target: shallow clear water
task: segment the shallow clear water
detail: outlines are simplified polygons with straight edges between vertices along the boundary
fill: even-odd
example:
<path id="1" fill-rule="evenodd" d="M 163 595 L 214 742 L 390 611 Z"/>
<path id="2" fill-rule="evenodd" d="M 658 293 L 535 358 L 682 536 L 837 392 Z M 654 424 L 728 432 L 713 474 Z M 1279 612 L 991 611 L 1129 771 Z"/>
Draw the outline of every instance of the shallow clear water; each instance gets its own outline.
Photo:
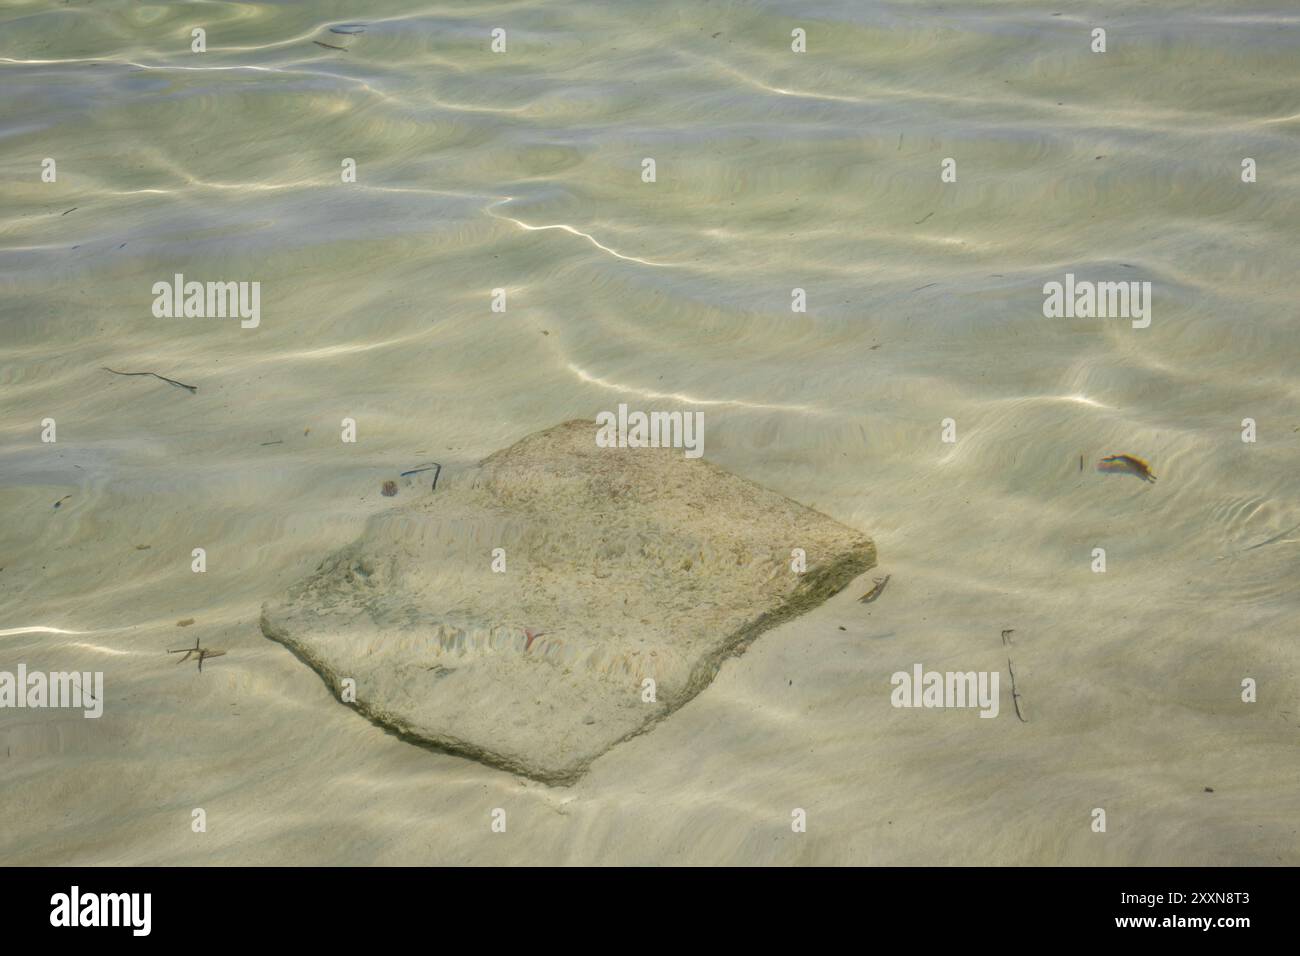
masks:
<path id="1" fill-rule="evenodd" d="M 6 4 L 0 19 L 0 668 L 104 670 L 106 715 L 96 722 L 62 711 L 0 710 L 0 814 L 26 823 L 0 836 L 0 859 L 16 863 L 820 862 L 829 863 L 1300 863 L 1300 699 L 1296 248 L 1300 149 L 1300 16 L 1288 4 L 1130 3 L 636 3 Z M 336 703 L 316 676 L 257 629 L 258 609 L 389 506 L 380 483 L 428 459 L 453 470 L 553 423 L 617 408 L 704 411 L 706 458 L 873 535 L 891 585 L 873 605 L 854 601 L 871 579 L 728 661 L 714 686 L 651 733 L 620 746 L 572 788 L 553 789 L 398 741 Z M 1000 717 L 890 707 L 890 674 L 903 669 L 1002 670 L 1011 656 L 1028 722 L 1017 721 L 1005 686 Z M 261 282 L 261 320 L 154 317 L 152 286 L 174 276 Z M 1086 280 L 1151 282 L 1151 320 L 1044 317 L 1044 283 Z M 1146 458 L 1159 481 L 1096 473 L 1097 459 L 1122 452 Z M 228 653 L 199 672 L 163 652 L 196 639 Z M 489 831 L 493 807 L 509 809 L 509 839 Z M 107 373 L 102 367 L 156 373 L 196 387 Z M 190 832 L 194 807 L 208 811 L 209 833 Z M 790 832 L 794 807 L 808 810 L 808 833 Z M 1107 29 L 1107 53 L 1090 52 L 1092 28 Z M 207 29 L 207 53 L 190 52 L 193 27 Z M 1108 809 L 1108 832 L 1091 832 L 1094 807 Z M 340 442 L 342 419 L 357 421 L 357 443 Z M 192 549 L 206 549 L 207 572 L 191 573 Z M 1258 703 L 1241 702 L 1244 679 L 1258 682 Z M 793 29 L 807 30 L 807 53 L 791 51 Z"/>

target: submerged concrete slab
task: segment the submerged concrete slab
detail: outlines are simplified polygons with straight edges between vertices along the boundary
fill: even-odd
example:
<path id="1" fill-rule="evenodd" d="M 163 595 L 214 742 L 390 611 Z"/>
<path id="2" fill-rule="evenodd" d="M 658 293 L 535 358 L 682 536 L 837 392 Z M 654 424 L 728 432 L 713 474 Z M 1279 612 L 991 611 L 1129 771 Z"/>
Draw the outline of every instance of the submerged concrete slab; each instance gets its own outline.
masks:
<path id="1" fill-rule="evenodd" d="M 678 449 L 598 448 L 595 423 L 581 419 L 530 435 L 460 474 L 444 473 L 434 490 L 372 518 L 360 539 L 322 561 L 314 573 L 262 610 L 263 633 L 291 648 L 339 694 L 347 677 L 356 681 L 356 707 L 373 720 L 413 739 L 549 783 L 572 783 L 599 755 L 670 714 L 708 686 L 726 655 L 740 652 L 762 631 L 817 606 L 875 563 L 875 547 L 866 535 Z M 804 574 L 791 571 L 793 548 L 807 553 Z M 504 549 L 504 572 L 492 571 L 496 548 Z"/>

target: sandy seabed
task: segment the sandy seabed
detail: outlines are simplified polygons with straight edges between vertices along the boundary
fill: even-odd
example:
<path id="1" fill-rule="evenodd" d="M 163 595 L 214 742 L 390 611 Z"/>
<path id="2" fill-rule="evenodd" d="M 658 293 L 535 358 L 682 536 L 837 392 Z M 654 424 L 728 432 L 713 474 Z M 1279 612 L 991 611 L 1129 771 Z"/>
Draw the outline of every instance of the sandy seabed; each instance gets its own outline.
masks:
<path id="1" fill-rule="evenodd" d="M 0 708 L 0 862 L 7 864 L 1300 864 L 1300 539 L 1295 200 L 1300 182 L 1299 52 L 1294 11 L 1268 2 L 1239 15 L 1207 2 L 1095 3 L 1087 16 L 1035 3 L 765 3 L 742 6 L 561 2 L 495 9 L 401 3 L 268 5 L 17 7 L 0 14 L 0 611 L 0 670 L 103 671 L 104 714 Z M 394 504 L 381 484 L 430 459 L 453 473 L 537 430 L 620 404 L 704 412 L 706 459 L 872 536 L 881 565 L 814 610 L 766 633 L 676 714 L 599 758 L 573 786 L 550 786 L 400 740 L 339 702 L 315 673 L 259 631 L 259 610 Z M 1001 673 L 1000 715 L 891 706 L 891 675 L 914 668 Z M 260 322 L 154 317 L 151 286 L 174 276 L 261 282 Z M 1153 283 L 1151 322 L 1043 316 L 1043 285 L 1066 277 Z M 1126 452 L 1149 460 L 1157 482 L 1094 470 L 1100 457 Z M 165 652 L 195 641 L 226 653 L 198 668 Z M 102 370 L 153 370 L 198 390 Z M 208 53 L 189 52 L 196 15 L 207 25 Z M 883 573 L 891 582 L 874 603 L 856 600 Z M 1108 53 L 1088 49 L 1095 25 L 1108 29 Z M 488 49 L 495 26 L 508 29 L 508 53 Z M 790 51 L 793 28 L 808 30 L 808 53 Z M 339 181 L 344 158 L 357 159 L 357 183 Z M 44 157 L 57 159 L 57 182 L 40 181 Z M 1257 182 L 1241 182 L 1242 158 L 1258 162 Z"/>

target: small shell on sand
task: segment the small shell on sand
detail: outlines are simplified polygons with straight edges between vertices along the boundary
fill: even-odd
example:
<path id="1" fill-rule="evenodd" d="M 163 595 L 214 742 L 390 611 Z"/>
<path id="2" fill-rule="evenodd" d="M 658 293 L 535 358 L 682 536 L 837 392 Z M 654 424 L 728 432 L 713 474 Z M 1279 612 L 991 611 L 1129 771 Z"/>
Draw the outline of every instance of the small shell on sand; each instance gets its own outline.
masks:
<path id="1" fill-rule="evenodd" d="M 1151 472 L 1149 464 L 1141 458 L 1125 454 L 1107 456 L 1098 463 L 1097 470 L 1102 473 L 1123 474 L 1131 474 L 1153 484 L 1157 479 L 1155 475 Z"/>
<path id="2" fill-rule="evenodd" d="M 387 497 L 397 496 L 398 490 L 396 482 L 392 480 L 385 480 L 382 486 L 382 494 Z"/>

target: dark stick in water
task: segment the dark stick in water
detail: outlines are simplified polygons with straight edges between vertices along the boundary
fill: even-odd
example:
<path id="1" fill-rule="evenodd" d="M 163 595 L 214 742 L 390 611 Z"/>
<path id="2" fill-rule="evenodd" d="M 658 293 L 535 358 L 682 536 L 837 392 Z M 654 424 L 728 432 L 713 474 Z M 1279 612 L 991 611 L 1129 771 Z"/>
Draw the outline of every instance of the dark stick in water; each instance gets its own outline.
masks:
<path id="1" fill-rule="evenodd" d="M 400 473 L 398 477 L 403 477 L 431 470 L 434 470 L 431 489 L 436 491 L 436 483 L 440 474 L 441 468 L 441 464 L 435 462 L 427 466 L 423 466 Z"/>
<path id="2" fill-rule="evenodd" d="M 1016 688 L 1015 677 L 1010 658 L 1008 658 L 1008 669 L 1011 680 L 1013 701 L 1017 717 L 1023 722 L 1027 722 L 1021 712 L 1019 703 L 1020 695 Z"/>
<path id="3" fill-rule="evenodd" d="M 188 390 L 193 394 L 197 392 L 197 387 L 185 384 L 152 372 L 122 372 L 106 367 L 100 367 L 114 374 L 126 376 L 152 376 L 175 386 Z"/>

